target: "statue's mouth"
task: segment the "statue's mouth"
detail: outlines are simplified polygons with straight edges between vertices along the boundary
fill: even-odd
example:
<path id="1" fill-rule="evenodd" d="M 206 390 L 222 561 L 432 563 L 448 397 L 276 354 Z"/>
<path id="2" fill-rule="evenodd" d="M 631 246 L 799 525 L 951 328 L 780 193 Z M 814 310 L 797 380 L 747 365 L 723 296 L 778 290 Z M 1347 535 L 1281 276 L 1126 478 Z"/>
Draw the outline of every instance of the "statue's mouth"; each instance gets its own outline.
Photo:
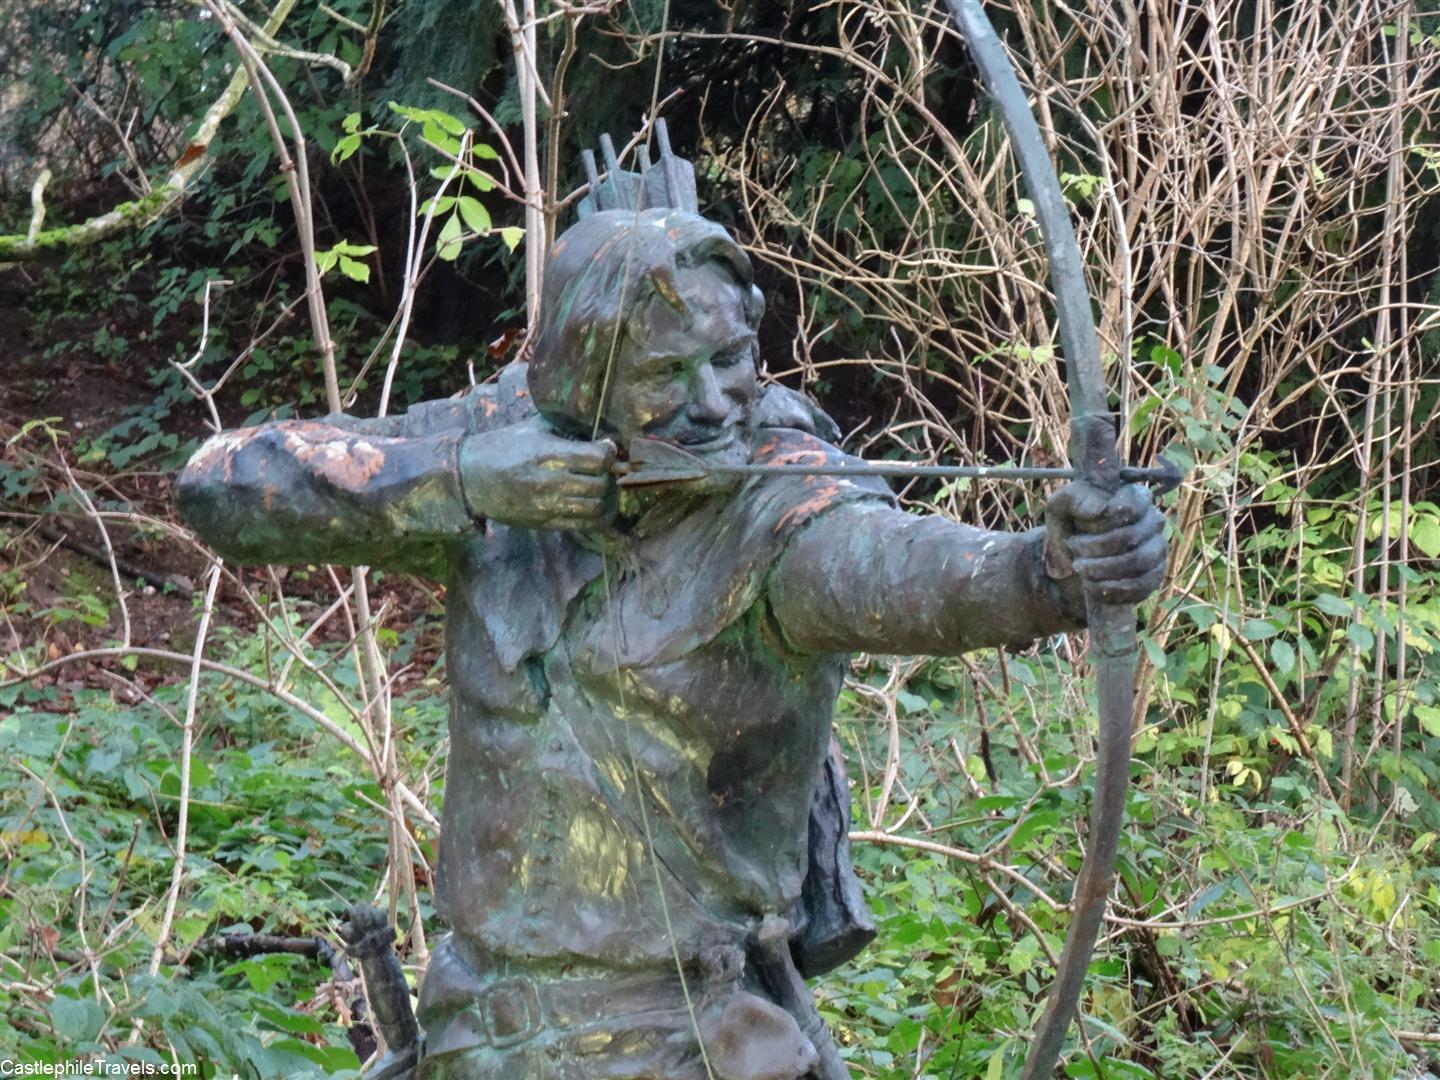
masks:
<path id="1" fill-rule="evenodd" d="M 718 432 L 698 432 L 686 435 L 677 440 L 678 444 L 689 452 L 697 454 L 707 454 L 726 449 L 734 443 L 737 430 L 733 427 L 728 427 Z"/>

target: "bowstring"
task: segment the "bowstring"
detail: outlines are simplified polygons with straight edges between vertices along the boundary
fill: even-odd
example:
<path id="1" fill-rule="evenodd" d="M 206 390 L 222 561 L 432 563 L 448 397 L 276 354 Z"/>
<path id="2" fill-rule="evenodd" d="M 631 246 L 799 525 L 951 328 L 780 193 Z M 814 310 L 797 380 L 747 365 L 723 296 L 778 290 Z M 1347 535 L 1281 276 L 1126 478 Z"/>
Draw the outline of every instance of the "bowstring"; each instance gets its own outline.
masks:
<path id="1" fill-rule="evenodd" d="M 612 549 L 607 545 L 602 550 L 602 581 L 605 601 L 615 642 L 611 649 L 620 715 L 624 731 L 625 750 L 639 809 L 641 825 L 663 921 L 685 1006 L 707 1079 L 716 1080 L 701 1033 L 697 1014 L 674 930 L 642 780 L 633 746 L 632 728 L 620 663 L 620 652 L 624 634 L 612 587 Z M 618 309 L 621 314 L 613 328 L 597 398 L 591 434 L 592 443 L 599 437 L 617 355 L 625 311 L 630 300 L 629 291 L 634 252 L 643 202 L 643 187 L 637 186 L 634 213 L 622 266 L 620 295 Z M 652 131 L 658 105 L 670 13 L 670 0 L 664 0 L 654 76 L 648 114 Z M 619 192 L 622 178 L 615 176 L 609 179 Z M 596 210 L 601 205 L 598 189 L 595 193 Z"/>

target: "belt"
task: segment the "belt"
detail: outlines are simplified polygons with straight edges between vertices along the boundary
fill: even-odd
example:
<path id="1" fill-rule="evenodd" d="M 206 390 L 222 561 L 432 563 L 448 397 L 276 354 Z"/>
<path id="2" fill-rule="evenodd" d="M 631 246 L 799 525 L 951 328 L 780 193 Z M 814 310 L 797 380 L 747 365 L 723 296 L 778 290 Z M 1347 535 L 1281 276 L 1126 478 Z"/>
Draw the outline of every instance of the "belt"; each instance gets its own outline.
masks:
<path id="1" fill-rule="evenodd" d="M 491 966 L 471 943 L 455 934 L 435 951 L 427 983 L 442 964 L 459 968 L 440 981 L 450 984 L 442 991 L 422 1003 L 422 1022 L 426 1027 L 426 1054 L 433 1054 L 483 1045 L 502 1051 L 523 1045 L 545 1031 L 557 1035 L 601 1017 L 617 1018 L 641 1013 L 684 1009 L 684 995 L 675 969 L 624 974 L 600 973 L 575 977 L 540 975 L 515 970 L 513 964 L 493 974 L 480 974 Z M 697 1005 L 702 997 L 725 992 L 736 986 L 739 964 L 727 968 L 689 974 L 691 995 Z"/>

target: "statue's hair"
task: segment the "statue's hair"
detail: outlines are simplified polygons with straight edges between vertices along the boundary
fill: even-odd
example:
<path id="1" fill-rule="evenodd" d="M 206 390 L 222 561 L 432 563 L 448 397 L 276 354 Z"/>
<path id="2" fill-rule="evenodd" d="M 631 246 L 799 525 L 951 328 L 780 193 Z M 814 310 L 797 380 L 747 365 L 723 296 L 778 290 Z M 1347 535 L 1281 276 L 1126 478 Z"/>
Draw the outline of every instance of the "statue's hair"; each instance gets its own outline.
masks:
<path id="1" fill-rule="evenodd" d="M 607 374 L 627 341 L 636 341 L 646 308 L 655 301 L 685 312 L 675 279 L 680 268 L 711 264 L 726 270 L 743 291 L 745 321 L 754 330 L 765 310 L 748 254 L 722 226 L 689 212 L 658 208 L 645 210 L 611 210 L 595 212 L 577 222 L 554 243 L 547 264 L 536 338 L 530 359 L 528 375 L 531 396 L 537 408 L 557 428 L 588 439 L 599 417 L 603 429 Z"/>

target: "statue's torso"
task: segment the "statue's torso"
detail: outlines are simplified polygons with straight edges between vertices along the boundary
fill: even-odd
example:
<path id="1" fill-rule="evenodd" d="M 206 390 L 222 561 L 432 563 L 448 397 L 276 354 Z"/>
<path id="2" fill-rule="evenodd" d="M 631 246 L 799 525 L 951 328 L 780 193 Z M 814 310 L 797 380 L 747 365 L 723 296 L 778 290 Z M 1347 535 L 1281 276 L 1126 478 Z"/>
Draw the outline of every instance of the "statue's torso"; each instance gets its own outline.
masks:
<path id="1" fill-rule="evenodd" d="M 766 614 L 762 582 L 783 545 L 785 498 L 717 499 L 609 563 L 565 534 L 491 528 L 468 543 L 457 560 L 450 592 L 448 662 L 452 691 L 451 734 L 439 884 L 439 906 L 454 929 L 490 957 L 618 969 L 657 967 L 722 944 L 739 945 L 760 916 L 786 912 L 799 898 L 806 869 L 807 817 L 843 671 L 840 658 L 794 654 Z"/>

